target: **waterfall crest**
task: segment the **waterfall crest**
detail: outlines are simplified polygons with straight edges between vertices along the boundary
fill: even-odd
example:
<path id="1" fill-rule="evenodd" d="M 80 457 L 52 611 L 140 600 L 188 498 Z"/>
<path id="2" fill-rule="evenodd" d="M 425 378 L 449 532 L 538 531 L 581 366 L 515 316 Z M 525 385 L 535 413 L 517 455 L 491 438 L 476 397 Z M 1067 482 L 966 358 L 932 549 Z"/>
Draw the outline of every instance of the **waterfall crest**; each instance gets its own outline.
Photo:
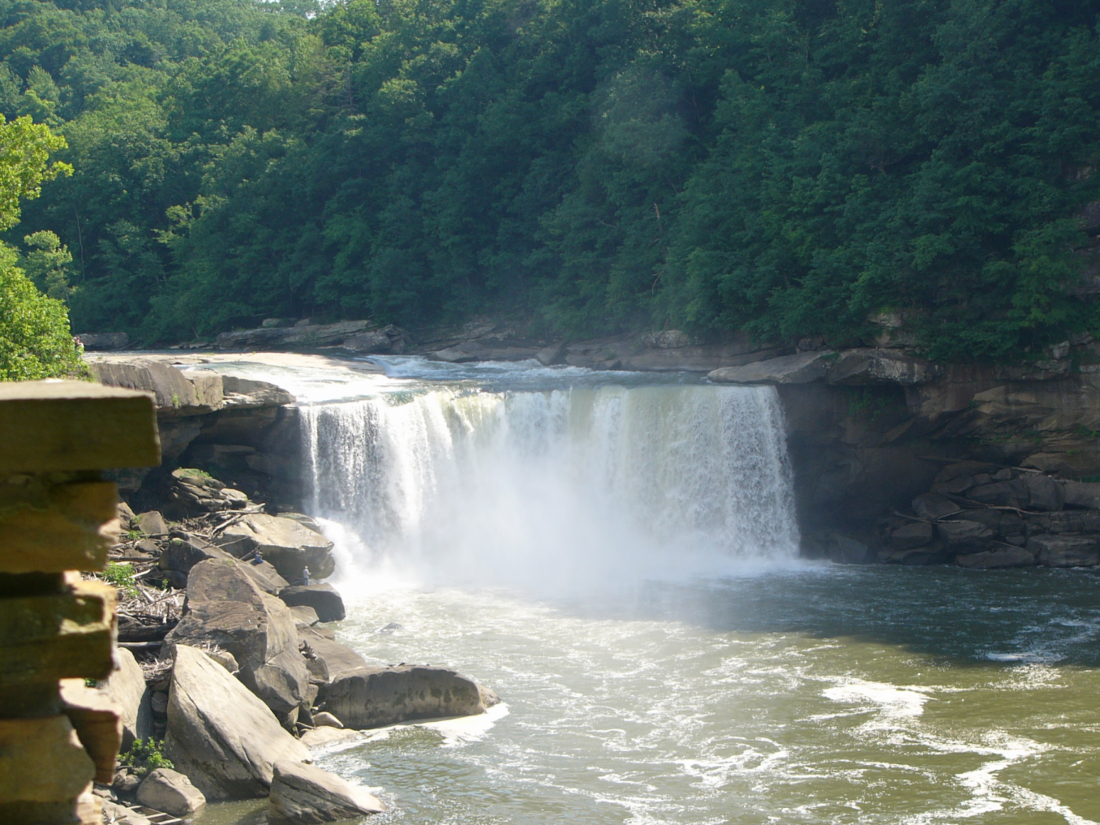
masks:
<path id="1" fill-rule="evenodd" d="M 452 389 L 395 392 L 364 400 L 308 406 L 302 409 L 304 449 L 313 512 L 355 531 L 376 555 L 428 566 L 527 570 L 535 575 L 608 563 L 614 568 L 654 554 L 673 564 L 678 556 L 705 553 L 745 560 L 784 560 L 797 554 L 798 538 L 781 408 L 774 389 L 706 386 L 601 387 L 525 392 L 498 392 Z"/>

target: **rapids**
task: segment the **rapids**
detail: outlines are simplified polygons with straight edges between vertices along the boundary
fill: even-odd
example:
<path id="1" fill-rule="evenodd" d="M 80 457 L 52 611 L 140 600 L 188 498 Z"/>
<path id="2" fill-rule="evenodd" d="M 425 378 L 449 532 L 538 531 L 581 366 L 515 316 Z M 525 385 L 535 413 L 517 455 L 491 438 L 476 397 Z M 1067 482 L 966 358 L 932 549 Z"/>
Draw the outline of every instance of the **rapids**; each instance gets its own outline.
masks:
<path id="1" fill-rule="evenodd" d="M 385 376 L 252 367 L 253 375 L 284 385 L 299 397 L 311 503 L 340 553 L 336 580 L 350 611 L 337 636 L 376 663 L 423 662 L 457 668 L 497 690 L 505 704 L 484 717 L 383 730 L 368 742 L 319 756 L 321 766 L 376 789 L 394 808 L 373 823 L 635 823 L 1088 823 L 1100 819 L 1100 670 L 1100 579 L 1086 572 L 1046 570 L 975 572 L 952 568 L 845 567 L 800 561 L 781 411 L 772 389 L 712 387 L 690 377 L 595 373 L 529 365 L 438 365 L 411 358 L 387 358 Z M 210 806 L 200 825 L 263 822 L 260 805 Z"/>

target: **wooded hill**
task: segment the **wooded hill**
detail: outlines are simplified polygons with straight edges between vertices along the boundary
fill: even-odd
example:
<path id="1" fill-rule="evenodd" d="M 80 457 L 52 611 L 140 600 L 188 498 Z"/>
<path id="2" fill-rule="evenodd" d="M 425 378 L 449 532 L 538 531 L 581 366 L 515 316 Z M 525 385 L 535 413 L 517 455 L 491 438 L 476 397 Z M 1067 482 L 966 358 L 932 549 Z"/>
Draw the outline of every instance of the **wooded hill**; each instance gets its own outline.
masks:
<path id="1" fill-rule="evenodd" d="M 368 317 L 409 327 L 482 313 L 514 313 L 546 332 L 581 335 L 678 326 L 703 336 L 741 328 L 768 339 L 821 335 L 838 344 L 861 336 L 875 312 L 904 310 L 932 357 L 950 360 L 1003 359 L 1100 325 L 1096 303 L 1077 294 L 1090 239 L 1080 213 L 1100 192 L 1100 45 L 1098 0 L 350 0 L 318 6 L 306 0 L 0 0 L 0 112 L 9 118 L 29 114 L 65 136 L 75 175 L 47 184 L 41 199 L 28 204 L 13 241 L 24 239 L 24 268 L 54 295 L 69 295 L 75 329 L 128 331 L 149 343 L 186 339 L 273 316 Z"/>

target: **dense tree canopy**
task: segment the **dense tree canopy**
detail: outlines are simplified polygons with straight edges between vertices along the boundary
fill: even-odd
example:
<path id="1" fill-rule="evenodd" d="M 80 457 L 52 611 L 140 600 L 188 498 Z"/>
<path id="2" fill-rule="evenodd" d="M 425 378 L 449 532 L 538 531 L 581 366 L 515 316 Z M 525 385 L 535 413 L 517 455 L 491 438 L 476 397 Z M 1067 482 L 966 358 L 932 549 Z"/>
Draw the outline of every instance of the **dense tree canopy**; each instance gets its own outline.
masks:
<path id="1" fill-rule="evenodd" d="M 62 300 L 44 295 L 17 265 L 17 252 L 9 245 L 0 243 L 0 381 L 37 379 L 79 374 L 83 372 L 78 351 L 70 334 L 67 308 Z M 0 116 L 0 228 L 8 229 L 19 221 L 21 200 L 37 198 L 43 183 L 72 170 L 65 163 L 49 163 L 49 154 L 65 147 L 64 140 L 50 132 L 49 128 L 25 116 L 8 123 Z M 49 233 L 38 233 L 34 241 L 44 243 L 55 256 L 60 252 Z"/>
<path id="2" fill-rule="evenodd" d="M 865 336 L 871 316 L 902 310 L 934 357 L 959 360 L 1015 357 L 1073 332 L 1100 331 L 1096 306 L 1077 288 L 1091 252 L 1081 208 L 1100 197 L 1100 0 L 341 0 L 325 3 L 243 0 L 0 0 L 0 112 L 48 123 L 66 136 L 75 172 L 29 208 L 19 234 L 43 286 L 69 298 L 77 327 L 131 331 L 150 343 L 211 333 L 271 316 L 366 316 L 407 326 L 500 311 L 531 318 L 539 329 L 577 335 L 681 325 L 703 336 L 743 328 L 764 339 L 821 335 L 838 344 Z"/>

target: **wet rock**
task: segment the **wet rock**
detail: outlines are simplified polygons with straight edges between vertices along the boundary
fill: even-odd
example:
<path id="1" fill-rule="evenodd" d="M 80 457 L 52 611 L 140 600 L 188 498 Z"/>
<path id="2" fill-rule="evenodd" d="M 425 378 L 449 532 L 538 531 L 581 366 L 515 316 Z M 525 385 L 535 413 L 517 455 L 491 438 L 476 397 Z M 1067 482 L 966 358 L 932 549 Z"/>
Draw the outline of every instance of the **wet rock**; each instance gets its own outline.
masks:
<path id="1" fill-rule="evenodd" d="M 913 501 L 912 505 L 914 513 L 920 518 L 933 521 L 950 516 L 961 511 L 962 507 L 941 494 L 932 493 L 920 496 Z"/>
<path id="2" fill-rule="evenodd" d="M 966 548 L 984 549 L 987 544 L 996 537 L 996 532 L 980 522 L 965 520 L 941 521 L 936 524 L 937 536 L 950 548 L 957 551 Z"/>
<path id="3" fill-rule="evenodd" d="M 366 739 L 366 735 L 360 731 L 348 729 L 342 729 L 331 727 L 320 727 L 303 732 L 300 742 L 311 750 L 327 748 L 333 746 Z"/>
<path id="4" fill-rule="evenodd" d="M 1064 503 L 1064 486 L 1046 474 L 1029 474 L 1023 479 L 1027 487 L 1029 496 L 1029 508 L 1034 510 L 1049 511 L 1057 511 L 1062 510 Z"/>
<path id="5" fill-rule="evenodd" d="M 1100 538 L 1053 535 L 1033 536 L 1027 543 L 1027 549 L 1035 553 L 1039 563 L 1045 566 L 1061 568 L 1080 567 L 1094 567 L 1100 564 Z"/>
<path id="6" fill-rule="evenodd" d="M 1090 482 L 1066 481 L 1063 486 L 1064 505 L 1089 509 L 1100 510 L 1100 483 Z"/>
<path id="7" fill-rule="evenodd" d="M 1055 533 L 1100 533 L 1100 511 L 1090 511 L 1070 510 L 1029 517 L 1029 521 L 1035 528 L 1044 532 Z"/>
<path id="8" fill-rule="evenodd" d="M 389 668 L 365 668 L 333 680 L 322 688 L 320 698 L 326 710 L 334 714 L 348 726 L 360 729 L 384 726 L 408 720 L 482 714 L 500 699 L 471 679 L 451 670 L 424 666 L 407 665 Z"/>
<path id="9" fill-rule="evenodd" d="M 331 822 L 380 813 L 385 809 L 381 802 L 363 788 L 351 785 L 341 778 L 315 767 L 296 762 L 280 761 L 274 767 L 274 777 L 271 787 L 268 820 L 273 825 L 298 825 Z"/>
<path id="10" fill-rule="evenodd" d="M 184 645 L 176 646 L 164 750 L 166 755 L 208 799 L 246 799 L 266 796 L 273 778 L 275 763 L 281 760 L 301 761 L 309 758 L 308 750 L 281 727 L 271 710 L 223 668 L 200 651 Z"/>
<path id="11" fill-rule="evenodd" d="M 303 606 L 313 607 L 321 623 L 344 620 L 346 614 L 341 596 L 331 585 L 324 583 L 317 584 L 289 586 L 279 592 L 279 598 L 290 607 Z"/>
<path id="12" fill-rule="evenodd" d="M 536 354 L 536 360 L 544 366 L 552 366 L 564 364 L 567 350 L 565 343 L 561 342 L 541 349 Z"/>
<path id="13" fill-rule="evenodd" d="M 985 504 L 995 506 L 1007 506 L 1026 510 L 1030 501 L 1030 490 L 1027 481 L 1020 478 L 1012 481 L 1002 482 L 996 482 L 979 486 L 968 491 L 967 498 Z"/>
<path id="14" fill-rule="evenodd" d="M 188 817 L 206 805 L 206 798 L 191 782 L 188 777 L 174 770 L 162 768 L 150 772 L 141 783 L 137 792 L 137 799 L 143 806 L 178 817 Z"/>
<path id="15" fill-rule="evenodd" d="M 956 563 L 960 566 L 970 569 L 997 569 L 1033 566 L 1037 563 L 1035 552 L 1023 547 L 1008 546 L 970 554 L 956 556 Z"/>
<path id="16" fill-rule="evenodd" d="M 934 537 L 934 530 L 932 524 L 925 522 L 914 522 L 901 527 L 893 531 L 890 536 L 890 544 L 893 549 L 906 550 L 925 546 L 931 543 Z"/>
<path id="17" fill-rule="evenodd" d="M 941 563 L 947 558 L 943 542 L 935 541 L 922 547 L 903 549 L 891 547 L 880 549 L 878 553 L 879 562 L 885 564 L 895 564 L 907 566 L 920 566 Z"/>
<path id="18" fill-rule="evenodd" d="M 974 521 L 985 525 L 999 535 L 1004 536 L 1016 536 L 1023 535 L 1026 531 L 1026 524 L 1024 520 L 1014 514 L 992 509 L 977 509 L 975 510 L 964 510 L 955 515 L 956 520 Z"/>

